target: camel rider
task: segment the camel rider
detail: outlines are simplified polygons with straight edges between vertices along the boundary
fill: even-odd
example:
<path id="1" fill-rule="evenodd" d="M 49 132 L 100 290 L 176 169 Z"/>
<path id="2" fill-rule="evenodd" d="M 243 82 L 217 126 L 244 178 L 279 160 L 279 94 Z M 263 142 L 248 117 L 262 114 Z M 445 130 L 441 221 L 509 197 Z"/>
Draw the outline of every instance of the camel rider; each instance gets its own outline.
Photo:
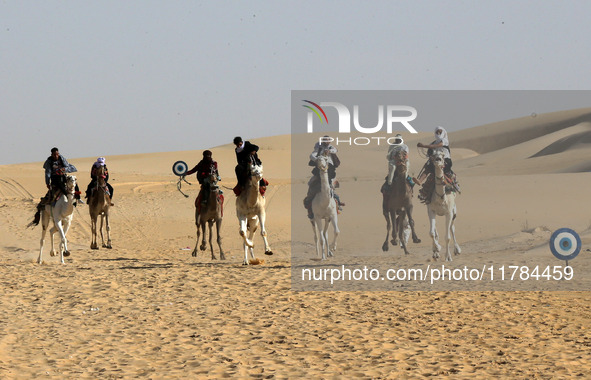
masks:
<path id="1" fill-rule="evenodd" d="M 330 137 L 324 136 L 321 143 L 316 141 L 313 152 L 310 155 L 309 166 L 314 166 L 312 172 L 313 176 L 308 183 L 309 186 L 307 195 L 304 200 L 304 206 L 308 211 L 308 216 L 311 220 L 313 217 L 312 204 L 314 197 L 320 190 L 320 180 L 319 171 L 315 164 L 319 155 L 322 155 L 328 152 L 328 174 L 329 184 L 332 189 L 338 187 L 338 181 L 333 181 L 336 176 L 336 168 L 340 165 L 340 161 L 337 155 L 337 149 L 330 144 Z M 341 202 L 339 196 L 334 192 L 334 196 L 338 203 L 339 211 L 342 211 L 342 206 L 345 206 L 345 203 Z"/>
<path id="2" fill-rule="evenodd" d="M 435 140 L 429 144 L 418 143 L 417 147 L 428 149 L 428 154 L 429 158 L 423 167 L 419 176 L 419 178 L 413 178 L 414 181 L 420 185 L 423 185 L 420 191 L 419 198 L 426 201 L 427 204 L 430 200 L 430 193 L 434 185 L 433 175 L 431 175 L 434 171 L 432 159 L 436 153 L 442 153 L 445 161 L 444 173 L 453 180 L 455 189 L 459 192 L 459 187 L 455 179 L 455 175 L 451 169 L 452 167 L 452 162 L 450 153 L 449 142 L 446 130 L 442 126 L 436 127 L 434 132 Z M 422 182 L 428 179 L 425 183 Z"/>
<path id="3" fill-rule="evenodd" d="M 210 195 L 211 188 L 216 185 L 216 182 L 221 180 L 218 170 L 218 163 L 212 159 L 212 152 L 206 149 L 203 153 L 203 159 L 192 169 L 185 173 L 185 175 L 190 175 L 197 172 L 197 179 L 201 186 L 202 191 L 201 198 L 201 205 L 206 206 Z M 212 182 L 211 176 L 215 176 L 215 181 Z"/>
<path id="4" fill-rule="evenodd" d="M 388 162 L 388 174 L 386 180 L 381 189 L 381 193 L 385 193 L 387 189 L 392 183 L 393 179 L 397 177 L 397 168 L 396 164 L 398 160 L 404 160 L 406 164 L 407 173 L 411 173 L 410 172 L 409 150 L 408 145 L 404 144 L 402 136 L 398 133 L 395 137 L 394 143 L 389 146 L 388 152 L 386 158 Z M 407 175 L 407 180 L 412 187 L 415 184 L 410 176 Z"/>
<path id="5" fill-rule="evenodd" d="M 61 190 L 61 194 L 67 194 L 66 183 L 66 173 L 78 172 L 74 165 L 68 163 L 68 162 L 64 156 L 60 155 L 58 148 L 55 147 L 51 149 L 51 155 L 46 160 L 43 165 L 45 172 L 45 181 L 48 191 L 37 206 L 37 211 L 34 218 L 33 224 L 37 225 L 39 223 L 41 212 L 46 205 L 50 203 L 58 194 Z M 84 203 L 80 198 L 80 193 L 78 185 L 76 184 L 74 197 L 76 200 L 73 205 L 76 206 L 77 202 Z"/>
<path id="6" fill-rule="evenodd" d="M 409 149 L 407 145 L 403 143 L 402 135 L 398 134 L 395 137 L 394 143 L 389 146 L 388 152 L 386 157 L 388 162 L 388 174 L 387 181 L 388 185 L 391 185 L 392 181 L 396 176 L 396 163 L 397 157 L 401 157 L 405 159 L 408 173 L 410 169 L 408 155 L 409 157 Z"/>
<path id="7" fill-rule="evenodd" d="M 109 178 L 109 174 L 108 169 L 106 165 L 106 161 L 104 157 L 98 157 L 96 162 L 92 165 L 90 173 L 91 181 L 87 187 L 86 192 L 85 198 L 88 200 L 90 196 L 92 189 L 96 187 L 98 179 L 97 174 L 98 170 L 101 166 L 104 167 L 104 172 L 106 185 L 108 189 L 109 196 L 112 201 L 113 197 L 113 188 L 110 183 L 108 183 Z M 110 206 L 115 206 L 112 202 Z"/>
<path id="8" fill-rule="evenodd" d="M 250 164 L 262 165 L 262 162 L 259 158 L 257 153 L 259 149 L 259 147 L 247 141 L 243 141 L 241 137 L 239 136 L 234 138 L 233 142 L 236 147 L 235 150 L 237 161 L 237 166 L 235 167 L 235 171 L 238 183 L 233 190 L 238 197 L 244 187 L 248 178 Z M 259 185 L 264 189 L 268 185 L 268 181 L 261 179 Z"/>

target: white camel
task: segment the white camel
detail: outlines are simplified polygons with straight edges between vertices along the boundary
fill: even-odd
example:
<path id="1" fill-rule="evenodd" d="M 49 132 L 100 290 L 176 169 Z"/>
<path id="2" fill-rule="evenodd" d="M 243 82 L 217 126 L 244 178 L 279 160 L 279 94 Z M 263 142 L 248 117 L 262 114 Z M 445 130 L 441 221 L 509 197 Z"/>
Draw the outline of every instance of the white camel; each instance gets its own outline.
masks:
<path id="1" fill-rule="evenodd" d="M 244 265 L 249 265 L 248 254 L 249 250 L 252 261 L 255 260 L 253 237 L 260 221 L 261 229 L 261 235 L 264 242 L 266 255 L 272 255 L 273 253 L 268 243 L 265 225 L 266 220 L 265 205 L 265 198 L 260 194 L 259 187 L 259 182 L 262 178 L 263 174 L 263 169 L 262 165 L 250 164 L 248 178 L 244 189 L 236 199 L 236 213 L 240 224 L 240 228 L 239 232 L 244 241 Z"/>
<path id="2" fill-rule="evenodd" d="M 54 236 L 55 232 L 59 232 L 61 238 L 60 249 L 60 259 L 62 264 L 65 264 L 64 256 L 70 256 L 67 245 L 66 235 L 73 219 L 74 206 L 73 206 L 76 181 L 76 177 L 71 175 L 66 175 L 66 184 L 67 194 L 61 194 L 53 207 L 51 204 L 46 205 L 42 212 L 41 221 L 42 219 L 42 234 L 40 242 L 40 252 L 38 262 L 40 265 L 42 262 L 42 255 L 45 235 L 49 224 L 50 217 L 52 218 L 54 225 L 50 230 L 51 238 L 51 244 L 52 248 L 49 255 L 53 256 L 57 255 L 54 249 Z"/>
<path id="3" fill-rule="evenodd" d="M 320 192 L 315 195 L 311 205 L 314 217 L 311 221 L 313 230 L 317 256 L 322 252 L 322 260 L 334 256 L 333 251 L 336 251 L 337 244 L 336 243 L 339 233 L 337 211 L 336 203 L 333 192 L 329 183 L 328 172 L 328 156 L 324 154 L 317 157 L 316 166 L 319 170 L 320 184 Z M 328 227 L 332 223 L 334 230 L 334 237 L 331 245 L 328 244 Z"/>
<path id="4" fill-rule="evenodd" d="M 446 261 L 452 261 L 449 244 L 451 238 L 453 238 L 454 244 L 454 253 L 457 255 L 461 253 L 461 249 L 456 240 L 454 223 L 457 213 L 455 200 L 456 192 L 446 193 L 446 182 L 444 174 L 444 169 L 445 163 L 443 153 L 435 153 L 433 161 L 434 167 L 435 183 L 433 192 L 431 196 L 431 201 L 427 207 L 430 221 L 430 235 L 433 240 L 433 258 L 438 260 L 441 247 L 438 241 L 439 238 L 436 227 L 436 216 L 446 216 Z"/>

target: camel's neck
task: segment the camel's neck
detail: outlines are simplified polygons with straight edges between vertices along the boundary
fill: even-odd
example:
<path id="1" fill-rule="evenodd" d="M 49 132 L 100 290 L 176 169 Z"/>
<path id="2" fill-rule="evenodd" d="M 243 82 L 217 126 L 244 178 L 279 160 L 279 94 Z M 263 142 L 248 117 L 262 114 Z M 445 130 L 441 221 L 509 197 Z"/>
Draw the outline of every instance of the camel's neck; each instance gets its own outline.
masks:
<path id="1" fill-rule="evenodd" d="M 256 204 L 258 200 L 259 192 L 259 181 L 254 178 L 251 178 L 248 182 L 245 190 L 247 194 L 246 195 L 247 204 L 252 205 Z"/>
<path id="2" fill-rule="evenodd" d="M 320 179 L 321 189 L 320 194 L 325 198 L 330 198 L 331 196 L 328 174 L 328 172 L 326 171 L 320 171 Z"/>
<path id="3" fill-rule="evenodd" d="M 64 211 L 66 215 L 73 213 L 74 208 L 73 204 L 74 200 L 74 195 L 70 193 L 66 195 L 67 202 L 65 204 L 65 209 Z"/>
<path id="4" fill-rule="evenodd" d="M 443 199 L 446 193 L 444 188 L 446 187 L 444 173 L 442 168 L 438 166 L 435 166 L 434 174 L 435 176 L 435 182 L 433 196 L 433 200 L 437 202 L 443 202 Z"/>
<path id="5" fill-rule="evenodd" d="M 217 197 L 218 197 L 218 189 L 212 189 L 210 188 L 208 203 L 208 209 L 216 209 L 220 207 Z"/>
<path id="6" fill-rule="evenodd" d="M 406 186 L 406 182 L 407 172 L 405 171 L 401 171 L 397 172 L 395 180 L 393 182 L 395 187 L 402 189 L 401 193 L 405 192 Z"/>

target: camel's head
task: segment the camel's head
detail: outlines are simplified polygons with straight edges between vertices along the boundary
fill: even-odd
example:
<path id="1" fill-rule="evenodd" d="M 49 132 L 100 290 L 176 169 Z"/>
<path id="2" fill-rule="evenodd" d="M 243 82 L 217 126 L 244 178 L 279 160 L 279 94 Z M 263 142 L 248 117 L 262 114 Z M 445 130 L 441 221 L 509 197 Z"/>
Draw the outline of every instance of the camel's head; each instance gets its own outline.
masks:
<path id="1" fill-rule="evenodd" d="M 69 194 L 70 193 L 74 193 L 75 191 L 76 181 L 76 177 L 72 175 L 67 175 L 66 178 L 66 188 Z"/>
<path id="2" fill-rule="evenodd" d="M 402 170 L 406 170 L 407 166 L 407 162 L 406 161 L 408 157 L 406 153 L 406 152 L 401 151 L 396 154 L 394 158 L 395 158 L 395 164 L 397 168 L 398 171 Z"/>
<path id="3" fill-rule="evenodd" d="M 209 182 L 214 185 L 217 184 L 218 180 L 218 179 L 216 175 L 212 173 L 208 176 L 209 178 Z"/>
<path id="4" fill-rule="evenodd" d="M 444 154 L 441 152 L 436 152 L 432 157 L 432 159 L 434 166 L 440 168 L 442 171 L 445 165 Z"/>
<path id="5" fill-rule="evenodd" d="M 250 169 L 249 167 L 251 177 L 255 178 L 258 182 L 263 176 L 263 166 L 261 165 L 250 164 Z"/>
<path id="6" fill-rule="evenodd" d="M 324 172 L 328 170 L 329 161 L 328 155 L 325 154 L 317 155 L 316 166 L 320 171 Z"/>
<path id="7" fill-rule="evenodd" d="M 106 177 L 105 172 L 105 167 L 103 166 L 101 166 L 97 169 L 96 174 L 100 184 L 101 183 L 104 182 Z"/>

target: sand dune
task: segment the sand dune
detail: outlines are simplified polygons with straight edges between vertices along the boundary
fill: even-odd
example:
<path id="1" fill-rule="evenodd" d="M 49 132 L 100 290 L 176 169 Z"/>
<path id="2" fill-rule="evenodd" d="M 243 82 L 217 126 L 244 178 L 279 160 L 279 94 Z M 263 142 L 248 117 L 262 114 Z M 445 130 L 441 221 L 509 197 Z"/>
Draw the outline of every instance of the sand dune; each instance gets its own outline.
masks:
<path id="1" fill-rule="evenodd" d="M 484 125 L 457 132 L 450 132 L 450 139 L 456 147 L 470 148 L 481 154 L 501 149 L 532 140 L 557 131 L 582 123 L 587 123 L 591 121 L 591 108 L 556 112 L 525 117 L 517 119 Z"/>
<path id="2" fill-rule="evenodd" d="M 77 208 L 68 238 L 72 254 L 63 267 L 45 251 L 46 264 L 36 265 L 41 230 L 24 228 L 32 218 L 37 199 L 45 193 L 41 162 L 0 166 L 0 281 L 4 292 L 0 312 L 0 378 L 115 378 L 290 377 L 346 378 L 355 377 L 388 378 L 428 376 L 471 377 L 591 377 L 591 310 L 588 287 L 581 292 L 480 292 L 458 286 L 458 291 L 408 292 L 292 292 L 290 274 L 296 264 L 316 262 L 311 229 L 292 232 L 292 219 L 307 221 L 301 202 L 311 170 L 306 164 L 315 136 L 293 135 L 256 139 L 268 181 L 267 206 L 269 240 L 276 255 L 268 257 L 264 266 L 242 267 L 242 251 L 232 191 L 227 189 L 222 233 L 227 262 L 209 260 L 209 250 L 190 257 L 195 243 L 194 200 L 198 190 L 194 177 L 182 188 L 191 198 L 180 195 L 171 168 L 174 161 L 185 160 L 191 168 L 201 157 L 202 151 L 169 152 L 106 157 L 115 194 L 111 218 L 113 250 L 90 250 L 90 221 L 86 205 Z M 591 220 L 587 189 L 591 187 L 590 109 L 561 112 L 478 127 L 450 134 L 455 168 L 463 189 L 458 201 L 457 235 L 464 252 L 452 263 L 457 266 L 508 261 L 518 264 L 537 259 L 543 265 L 559 265 L 547 248 L 551 232 L 563 226 L 580 232 L 584 250 L 572 264 L 586 286 L 591 282 Z M 361 160 L 359 151 L 340 148 L 339 193 L 347 205 L 340 217 L 339 259 L 409 265 L 415 261 L 430 262 L 431 250 L 425 206 L 415 203 L 415 223 L 422 242 L 410 245 L 410 258 L 395 247 L 385 254 L 380 248 L 385 234 L 379 190 L 386 172 L 385 147 L 364 147 Z M 233 145 L 210 148 L 219 164 L 224 188 L 235 186 Z M 418 141 L 430 142 L 431 133 L 403 137 L 411 149 L 411 170 L 416 175 L 425 161 L 415 146 Z M 89 181 L 89 168 L 96 157 L 67 159 L 79 168 L 77 176 L 83 189 Z M 257 256 L 263 257 L 261 236 L 255 236 Z"/>
<path id="3" fill-rule="evenodd" d="M 586 131 L 577 133 L 563 138 L 559 140 L 554 142 L 531 157 L 535 157 L 560 153 L 570 149 L 589 149 L 589 144 L 591 144 L 591 130 Z M 591 129 L 591 126 L 587 123 L 588 129 Z"/>

